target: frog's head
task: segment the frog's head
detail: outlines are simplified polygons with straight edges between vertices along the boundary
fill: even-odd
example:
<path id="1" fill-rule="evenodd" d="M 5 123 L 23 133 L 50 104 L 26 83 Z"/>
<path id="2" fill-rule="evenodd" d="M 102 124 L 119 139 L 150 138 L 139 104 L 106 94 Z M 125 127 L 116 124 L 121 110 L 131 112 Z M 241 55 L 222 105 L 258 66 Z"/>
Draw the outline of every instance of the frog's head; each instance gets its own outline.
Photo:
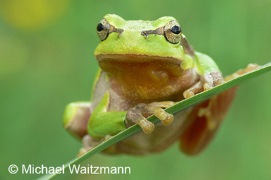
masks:
<path id="1" fill-rule="evenodd" d="M 156 64 L 160 60 L 180 65 L 184 70 L 193 66 L 193 60 L 184 50 L 181 44 L 181 40 L 183 36 L 180 25 L 175 18 L 167 16 L 158 19 L 154 21 L 133 20 L 127 21 L 119 16 L 112 14 L 107 14 L 104 18 L 98 25 L 97 28 L 98 35 L 101 41 L 95 51 L 95 56 L 101 65 L 101 62 L 120 61 L 128 61 L 132 62 L 137 61 L 149 62 L 155 60 Z"/>
<path id="2" fill-rule="evenodd" d="M 177 94 L 182 92 L 193 84 L 198 77 L 194 69 L 194 62 L 192 50 L 189 46 L 182 33 L 179 23 L 172 17 L 162 17 L 154 21 L 149 21 L 137 20 L 127 21 L 117 15 L 107 14 L 97 27 L 97 31 L 101 41 L 95 51 L 95 55 L 99 63 L 100 68 L 105 72 L 111 80 L 111 87 L 118 93 L 133 101 L 142 100 L 149 102 L 160 100 L 164 100 Z"/>

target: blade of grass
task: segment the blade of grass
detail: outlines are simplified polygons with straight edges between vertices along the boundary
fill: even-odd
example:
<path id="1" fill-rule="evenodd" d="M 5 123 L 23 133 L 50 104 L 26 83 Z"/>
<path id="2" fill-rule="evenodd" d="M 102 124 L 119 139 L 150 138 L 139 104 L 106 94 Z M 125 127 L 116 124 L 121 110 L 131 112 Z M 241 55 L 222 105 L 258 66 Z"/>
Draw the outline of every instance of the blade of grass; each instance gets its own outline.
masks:
<path id="1" fill-rule="evenodd" d="M 202 92 L 190 98 L 181 101 L 175 105 L 165 110 L 168 112 L 172 114 L 173 114 L 180 111 L 185 109 L 191 106 L 199 103 L 211 97 L 235 86 L 239 85 L 245 81 L 252 78 L 256 77 L 264 73 L 271 71 L 271 62 L 254 71 L 247 73 L 227 82 L 217 86 L 207 91 Z M 68 167 L 73 165 L 77 165 L 86 160 L 92 156 L 100 152 L 114 144 L 142 130 L 141 129 L 138 125 L 137 125 L 135 125 L 121 132 L 100 144 L 82 156 L 75 159 L 71 161 L 64 166 L 65 170 L 69 168 Z M 148 120 L 154 123 L 160 122 L 159 121 L 156 117 L 152 116 L 148 118 Z M 51 179 L 55 178 L 60 174 L 52 174 L 54 175 L 46 176 L 46 177 Z M 45 176 L 41 177 L 45 178 Z"/>

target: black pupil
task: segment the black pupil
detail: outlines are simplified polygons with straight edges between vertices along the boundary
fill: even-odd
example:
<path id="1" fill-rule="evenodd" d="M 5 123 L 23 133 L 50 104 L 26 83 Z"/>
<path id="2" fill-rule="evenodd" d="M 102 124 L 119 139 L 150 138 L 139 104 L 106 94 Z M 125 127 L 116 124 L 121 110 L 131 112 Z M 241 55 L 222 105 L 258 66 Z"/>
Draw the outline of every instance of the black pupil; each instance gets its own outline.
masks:
<path id="1" fill-rule="evenodd" d="M 177 34 L 179 34 L 181 31 L 180 27 L 176 25 L 175 25 L 170 29 L 172 33 Z"/>
<path id="2" fill-rule="evenodd" d="M 99 31 L 99 32 L 105 29 L 104 28 L 104 27 L 102 23 L 99 23 L 97 26 L 97 31 Z"/>

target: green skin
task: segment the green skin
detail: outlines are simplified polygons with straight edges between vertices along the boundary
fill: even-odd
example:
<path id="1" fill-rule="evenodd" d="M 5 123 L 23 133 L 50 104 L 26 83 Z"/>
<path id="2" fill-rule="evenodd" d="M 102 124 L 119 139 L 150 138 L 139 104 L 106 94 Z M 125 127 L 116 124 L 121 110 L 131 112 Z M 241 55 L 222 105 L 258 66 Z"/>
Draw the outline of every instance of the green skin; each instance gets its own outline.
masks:
<path id="1" fill-rule="evenodd" d="M 218 78 L 209 74 L 216 73 L 221 75 L 219 69 L 214 61 L 208 56 L 198 52 L 194 52 L 192 48 L 186 44 L 187 42 L 183 34 L 181 32 L 182 41 L 175 43 L 168 42 L 164 32 L 159 34 L 159 32 L 142 34 L 143 31 L 162 29 L 170 22 L 177 21 L 172 17 L 166 16 L 153 21 L 145 21 L 141 20 L 127 21 L 117 15 L 111 14 L 107 14 L 104 18 L 110 26 L 115 28 L 115 31 L 110 32 L 107 37 L 99 43 L 94 53 L 99 63 L 101 68 L 98 73 L 94 86 L 91 103 L 87 103 L 78 102 L 69 104 L 66 108 L 64 116 L 64 125 L 69 132 L 75 136 L 80 138 L 87 137 L 85 149 L 95 146 L 94 141 L 100 142 L 108 135 L 112 136 L 127 128 L 131 124 L 138 123 L 133 117 L 127 121 L 127 112 L 140 103 L 163 102 L 164 100 L 171 101 L 176 101 L 176 94 L 180 94 L 178 100 L 188 98 L 201 91 L 215 86 L 215 81 L 222 81 L 220 76 Z M 113 62 L 124 62 L 134 61 L 140 57 L 147 57 L 144 62 L 150 62 L 151 66 L 157 67 L 159 63 L 156 64 L 154 59 L 158 59 L 159 62 L 166 61 L 171 63 L 178 68 L 178 71 L 188 72 L 184 78 L 184 73 L 177 76 L 183 84 L 177 87 L 170 84 L 172 91 L 165 93 L 158 94 L 157 96 L 153 97 L 145 91 L 140 94 L 138 90 L 138 86 L 127 85 L 121 93 L 117 87 L 124 87 L 126 81 L 119 81 L 117 77 L 122 77 L 126 74 L 117 75 L 116 69 Z M 136 154 L 142 154 L 147 152 L 160 151 L 161 148 L 151 148 L 154 146 L 161 147 L 162 142 L 155 144 L 154 139 L 150 140 L 156 133 L 151 133 L 146 141 L 150 146 L 142 146 L 142 143 L 135 144 L 138 140 L 136 136 L 127 140 L 125 146 L 124 150 L 115 150 L 110 153 L 116 153 L 120 152 Z M 178 133 L 172 133 L 172 142 L 177 139 Z M 131 90 L 138 94 L 135 99 L 129 92 Z M 170 127 L 181 126 L 173 123 Z M 172 69 L 169 68 L 162 72 L 164 73 Z M 145 92 L 149 98 L 143 97 Z M 179 131 L 174 128 L 169 131 Z M 142 132 L 142 138 L 146 137 Z M 150 84 L 155 84 L 155 82 L 150 82 Z M 143 138 L 139 141 L 145 141 Z M 122 60 L 118 61 L 119 57 Z M 123 144 L 118 145 L 123 147 Z"/>

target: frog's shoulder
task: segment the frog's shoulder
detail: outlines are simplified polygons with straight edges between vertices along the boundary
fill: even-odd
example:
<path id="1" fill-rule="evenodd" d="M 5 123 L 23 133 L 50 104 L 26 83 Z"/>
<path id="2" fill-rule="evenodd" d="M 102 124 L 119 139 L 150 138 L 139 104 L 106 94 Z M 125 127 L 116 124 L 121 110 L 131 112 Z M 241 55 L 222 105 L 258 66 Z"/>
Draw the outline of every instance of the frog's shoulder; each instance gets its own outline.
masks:
<path id="1" fill-rule="evenodd" d="M 200 75 L 204 74 L 203 73 L 203 71 L 204 69 L 204 73 L 213 72 L 221 72 L 219 68 L 213 59 L 209 56 L 200 52 L 195 52 L 196 56 L 196 67 Z"/>

